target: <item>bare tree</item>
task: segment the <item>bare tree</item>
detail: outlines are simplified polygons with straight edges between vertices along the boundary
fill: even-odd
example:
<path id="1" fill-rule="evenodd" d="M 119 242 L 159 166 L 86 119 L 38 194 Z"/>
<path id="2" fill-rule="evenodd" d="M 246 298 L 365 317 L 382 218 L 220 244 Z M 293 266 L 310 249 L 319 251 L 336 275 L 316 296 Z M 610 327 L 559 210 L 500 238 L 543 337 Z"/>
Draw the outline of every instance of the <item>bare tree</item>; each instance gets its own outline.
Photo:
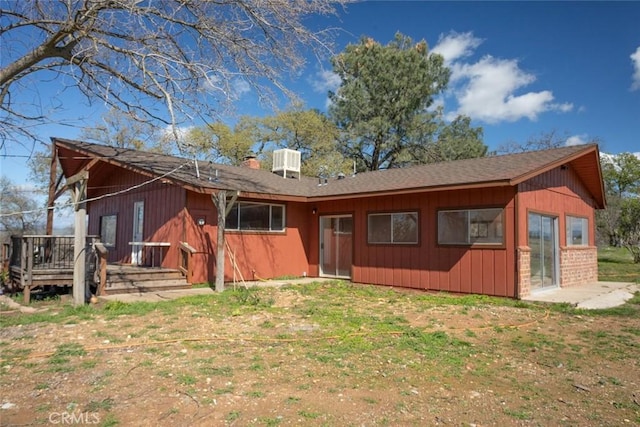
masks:
<path id="1" fill-rule="evenodd" d="M 504 154 L 524 152 L 550 149 L 565 146 L 569 138 L 569 133 L 560 134 L 557 130 L 552 130 L 547 132 L 543 132 L 536 136 L 532 136 L 526 142 L 508 141 L 498 146 L 496 150 L 496 154 Z M 600 141 L 597 137 L 589 141 L 589 143 L 599 143 Z"/>
<path id="2" fill-rule="evenodd" d="M 33 191 L 27 188 L 17 186 L 8 178 L 4 176 L 0 176 L 0 231 L 18 234 L 33 233 L 42 231 L 44 222 L 45 212 L 33 197 Z"/>
<path id="3" fill-rule="evenodd" d="M 143 123 L 137 120 L 132 114 L 123 112 L 119 110 L 112 109 L 102 115 L 100 120 L 94 126 L 83 128 L 80 134 L 80 139 L 93 141 L 112 146 L 123 148 L 141 149 L 150 148 L 154 145 L 158 135 L 157 128 L 147 123 Z"/>
<path id="4" fill-rule="evenodd" d="M 23 0 L 3 2 L 0 12 L 0 30 L 3 66 L 0 71 L 0 149 L 6 149 L 6 142 L 38 138 L 32 126 L 49 122 L 49 115 L 38 103 L 38 88 L 53 81 L 62 90 L 76 89 L 90 101 L 99 101 L 140 121 L 173 126 L 200 116 L 215 117 L 237 96 L 239 88 L 253 87 L 262 100 L 274 101 L 273 88 L 292 95 L 283 85 L 285 72 L 298 69 L 304 64 L 305 55 L 330 53 L 328 42 L 331 30 L 312 31 L 302 23 L 309 15 L 324 15 L 336 13 L 335 7 L 350 0 L 274 0 L 259 2 L 248 0 L 173 0 L 153 1 L 127 0 Z"/>

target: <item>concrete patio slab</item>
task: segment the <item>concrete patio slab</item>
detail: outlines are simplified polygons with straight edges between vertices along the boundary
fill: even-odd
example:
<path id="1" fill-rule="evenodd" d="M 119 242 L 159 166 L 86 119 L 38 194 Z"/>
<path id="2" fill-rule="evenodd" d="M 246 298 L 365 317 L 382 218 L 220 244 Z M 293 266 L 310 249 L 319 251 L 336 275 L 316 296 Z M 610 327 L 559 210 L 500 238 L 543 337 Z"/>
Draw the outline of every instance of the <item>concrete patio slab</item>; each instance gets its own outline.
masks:
<path id="1" fill-rule="evenodd" d="M 529 301 L 547 302 L 558 303 L 570 303 L 578 308 L 591 309 L 599 309 L 615 307 L 624 304 L 627 300 L 631 299 L 636 292 L 640 292 L 640 285 L 638 284 L 623 282 L 597 282 L 591 284 L 565 288 L 556 288 L 535 292 L 522 300 Z"/>

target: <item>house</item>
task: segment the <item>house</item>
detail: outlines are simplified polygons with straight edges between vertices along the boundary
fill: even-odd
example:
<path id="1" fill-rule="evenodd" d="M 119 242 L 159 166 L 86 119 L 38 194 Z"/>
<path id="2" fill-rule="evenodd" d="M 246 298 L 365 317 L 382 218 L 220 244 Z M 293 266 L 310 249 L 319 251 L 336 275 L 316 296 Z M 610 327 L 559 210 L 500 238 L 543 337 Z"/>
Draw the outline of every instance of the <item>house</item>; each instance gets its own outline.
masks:
<path id="1" fill-rule="evenodd" d="M 585 145 L 363 173 L 357 175 L 318 179 L 290 174 L 285 168 L 279 174 L 259 169 L 256 159 L 249 159 L 242 168 L 164 155 L 53 138 L 65 177 L 88 171 L 87 193 L 88 233 L 98 235 L 109 250 L 108 262 L 151 264 L 177 268 L 190 256 L 189 282 L 214 282 L 217 240 L 217 215 L 211 195 L 225 189 L 230 196 L 225 235 L 228 256 L 225 261 L 225 279 L 229 281 L 236 277 L 252 280 L 289 276 L 332 277 L 363 283 L 431 290 L 492 295 L 519 298 L 544 289 L 579 285 L 597 281 L 597 249 L 595 245 L 595 210 L 604 208 L 605 198 L 597 145 Z"/>

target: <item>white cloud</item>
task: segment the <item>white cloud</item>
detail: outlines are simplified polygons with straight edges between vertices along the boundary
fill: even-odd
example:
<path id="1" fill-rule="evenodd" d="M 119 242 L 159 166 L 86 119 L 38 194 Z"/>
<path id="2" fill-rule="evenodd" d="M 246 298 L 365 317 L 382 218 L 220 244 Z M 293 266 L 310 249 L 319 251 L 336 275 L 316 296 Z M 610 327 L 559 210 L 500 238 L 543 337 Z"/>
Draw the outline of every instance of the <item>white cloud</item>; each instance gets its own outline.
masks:
<path id="1" fill-rule="evenodd" d="M 588 141 L 588 135 L 586 134 L 583 134 L 579 135 L 575 135 L 568 138 L 567 139 L 565 143 L 566 146 L 570 146 L 581 145 L 586 144 Z"/>
<path id="2" fill-rule="evenodd" d="M 640 45 L 634 53 L 630 55 L 630 57 L 633 63 L 634 71 L 632 78 L 632 82 L 631 91 L 640 90 Z"/>
<path id="3" fill-rule="evenodd" d="M 251 87 L 247 81 L 241 78 L 237 78 L 232 82 L 233 92 L 236 98 L 238 98 L 242 95 L 251 91 Z"/>
<path id="4" fill-rule="evenodd" d="M 323 70 L 316 73 L 314 77 L 309 80 L 312 87 L 315 92 L 320 93 L 325 93 L 325 94 L 329 91 L 335 92 L 341 84 L 341 80 L 340 76 L 332 71 L 328 70 Z"/>
<path id="5" fill-rule="evenodd" d="M 462 33 L 452 32 L 446 35 L 441 34 L 436 45 L 431 51 L 431 53 L 436 53 L 443 56 L 447 65 L 461 58 L 470 56 L 474 51 L 482 42 L 482 40 L 473 36 L 472 32 Z"/>
<path id="6" fill-rule="evenodd" d="M 451 92 L 455 97 L 459 105 L 458 110 L 446 114 L 449 119 L 461 114 L 469 115 L 472 119 L 483 121 L 487 123 L 512 122 L 525 118 L 535 121 L 540 114 L 549 111 L 567 112 L 573 110 L 573 103 L 554 103 L 554 96 L 550 90 L 518 94 L 518 92 L 535 82 L 536 76 L 520 68 L 517 59 L 502 59 L 487 55 L 476 62 L 462 60 L 469 57 L 482 42 L 471 33 L 457 33 L 453 32 L 445 36 L 440 36 L 438 43 L 432 51 L 442 54 L 445 58 L 452 73 L 450 81 Z"/>

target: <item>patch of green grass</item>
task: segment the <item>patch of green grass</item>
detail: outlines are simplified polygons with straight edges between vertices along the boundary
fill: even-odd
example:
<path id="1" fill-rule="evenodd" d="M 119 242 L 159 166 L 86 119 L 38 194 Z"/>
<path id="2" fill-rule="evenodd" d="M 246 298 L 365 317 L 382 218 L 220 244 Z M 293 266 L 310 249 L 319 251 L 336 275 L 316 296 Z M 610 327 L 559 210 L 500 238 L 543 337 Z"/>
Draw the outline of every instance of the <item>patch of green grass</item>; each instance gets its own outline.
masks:
<path id="1" fill-rule="evenodd" d="M 241 411 L 231 411 L 226 415 L 225 420 L 228 423 L 232 423 L 240 418 L 241 413 L 239 412 Z"/>
<path id="2" fill-rule="evenodd" d="M 508 408 L 504 408 L 504 413 L 509 416 L 518 420 L 527 421 L 525 420 L 530 420 L 532 416 L 531 412 L 528 411 L 523 409 L 513 410 L 512 410 Z"/>
<path id="3" fill-rule="evenodd" d="M 263 365 L 259 363 L 252 363 L 249 367 L 248 369 L 252 371 L 264 371 L 264 369 L 265 369 Z"/>
<path id="4" fill-rule="evenodd" d="M 197 368 L 199 372 L 205 375 L 230 377 L 233 376 L 233 368 L 229 366 L 204 366 Z"/>
<path id="5" fill-rule="evenodd" d="M 257 390 L 255 390 L 247 393 L 245 394 L 249 397 L 256 398 L 261 398 L 265 396 L 265 393 L 261 391 Z"/>
<path id="6" fill-rule="evenodd" d="M 322 414 L 321 413 L 304 410 L 300 410 L 297 414 L 304 418 L 311 419 L 315 419 L 319 418 Z"/>
<path id="7" fill-rule="evenodd" d="M 61 344 L 56 347 L 55 356 L 82 356 L 86 355 L 86 352 L 82 345 L 75 343 L 64 343 L 66 344 Z"/>
<path id="8" fill-rule="evenodd" d="M 106 411 L 110 411 L 116 402 L 110 398 L 106 398 L 101 400 L 91 400 L 85 407 L 84 411 L 89 412 L 97 412 L 101 410 Z"/>
<path id="9" fill-rule="evenodd" d="M 81 364 L 81 367 L 85 369 L 92 369 L 96 367 L 98 363 L 98 361 L 96 360 L 83 360 Z"/>
<path id="10" fill-rule="evenodd" d="M 105 419 L 100 422 L 99 426 L 102 427 L 112 427 L 116 426 L 121 423 L 117 420 L 113 414 L 110 413 L 106 415 Z"/>
<path id="11" fill-rule="evenodd" d="M 258 418 L 258 421 L 264 424 L 265 426 L 270 427 L 274 427 L 280 424 L 283 418 L 279 417 L 272 418 L 264 417 L 260 417 L 262 418 Z"/>
<path id="12" fill-rule="evenodd" d="M 187 374 L 183 374 L 178 377 L 178 382 L 183 385 L 192 385 L 196 383 L 197 379 L 192 375 Z"/>
<path id="13" fill-rule="evenodd" d="M 157 376 L 161 377 L 162 378 L 168 378 L 172 376 L 171 372 L 167 370 L 161 370 L 157 372 Z"/>
<path id="14" fill-rule="evenodd" d="M 160 305 L 165 303 L 140 302 L 128 303 L 116 300 L 110 300 L 101 308 L 108 318 L 126 315 L 142 316 L 158 309 Z"/>
<path id="15" fill-rule="evenodd" d="M 2 350 L 2 360 L 1 365 L 3 366 L 7 364 L 11 364 L 21 360 L 28 356 L 32 351 L 31 349 L 27 348 L 14 348 L 10 347 Z"/>
<path id="16" fill-rule="evenodd" d="M 275 327 L 275 324 L 269 320 L 267 320 L 260 324 L 260 327 L 267 329 L 270 329 Z"/>
<path id="17" fill-rule="evenodd" d="M 35 324 L 36 323 L 54 323 L 58 324 L 67 323 L 76 323 L 80 320 L 88 320 L 94 317 L 97 311 L 94 306 L 88 305 L 76 306 L 66 303 L 55 305 L 52 310 L 40 311 L 33 313 L 17 313 L 14 315 L 0 317 L 0 327 Z"/>
<path id="18" fill-rule="evenodd" d="M 630 252 L 624 248 L 605 247 L 603 248 L 598 248 L 598 279 L 602 281 L 631 282 L 640 283 L 640 264 L 634 264 L 633 259 Z"/>
<path id="19" fill-rule="evenodd" d="M 229 394 L 233 393 L 234 389 L 234 387 L 232 386 L 225 386 L 227 387 L 219 388 L 218 388 L 214 390 L 214 394 L 219 395 Z"/>

